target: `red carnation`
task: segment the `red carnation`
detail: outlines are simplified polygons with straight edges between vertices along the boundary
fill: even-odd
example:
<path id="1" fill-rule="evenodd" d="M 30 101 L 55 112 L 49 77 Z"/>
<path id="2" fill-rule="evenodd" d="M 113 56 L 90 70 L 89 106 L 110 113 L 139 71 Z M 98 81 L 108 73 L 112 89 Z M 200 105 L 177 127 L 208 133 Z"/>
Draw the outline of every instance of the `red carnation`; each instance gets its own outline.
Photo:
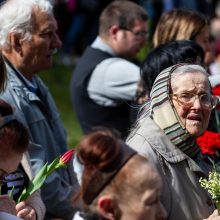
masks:
<path id="1" fill-rule="evenodd" d="M 212 89 L 212 93 L 217 96 L 220 96 L 220 85 L 218 85 L 213 88 Z"/>
<path id="2" fill-rule="evenodd" d="M 211 155 L 216 154 L 217 149 L 220 148 L 220 133 L 216 133 L 209 131 L 205 131 L 203 135 L 197 138 L 197 143 L 199 146 L 203 154 L 209 154 Z"/>

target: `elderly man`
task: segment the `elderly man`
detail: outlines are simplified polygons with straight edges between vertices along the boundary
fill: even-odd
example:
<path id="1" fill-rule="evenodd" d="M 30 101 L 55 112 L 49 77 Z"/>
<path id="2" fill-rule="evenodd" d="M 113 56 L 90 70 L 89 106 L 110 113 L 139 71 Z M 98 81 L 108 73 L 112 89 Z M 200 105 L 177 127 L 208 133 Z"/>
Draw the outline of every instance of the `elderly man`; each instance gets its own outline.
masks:
<path id="1" fill-rule="evenodd" d="M 147 24 L 147 16 L 145 10 L 138 5 L 130 1 L 113 1 L 102 11 L 99 21 L 99 35 L 90 47 L 87 48 L 78 63 L 74 71 L 71 86 L 71 90 L 72 102 L 84 133 L 88 133 L 94 126 L 106 126 L 116 129 L 121 133 L 122 137 L 126 137 L 130 125 L 129 121 L 130 117 L 130 110 L 128 102 L 132 101 L 135 96 L 140 75 L 139 67 L 131 61 L 137 54 L 140 49 L 144 46 L 146 42 L 148 29 Z"/>
<path id="2" fill-rule="evenodd" d="M 67 150 L 66 133 L 62 124 L 56 107 L 47 87 L 43 83 L 36 74 L 52 66 L 52 57 L 56 50 L 61 47 L 61 43 L 56 33 L 57 29 L 57 24 L 52 12 L 53 10 L 51 3 L 47 0 L 8 0 L 0 9 L 0 45 L 6 65 L 8 77 L 8 81 L 6 91 L 0 96 L 5 100 L 11 104 L 16 108 L 15 114 L 27 127 L 29 131 L 31 141 L 29 149 L 30 159 L 35 175 L 43 165 L 48 161 L 49 163 L 53 161 L 55 157 L 59 156 Z M 67 220 L 72 219 L 77 206 L 72 204 L 78 189 L 78 183 L 72 171 L 72 166 L 67 169 L 61 169 L 51 174 L 46 181 L 41 191 L 42 197 L 47 209 L 46 214 L 46 219 L 58 218 Z"/>

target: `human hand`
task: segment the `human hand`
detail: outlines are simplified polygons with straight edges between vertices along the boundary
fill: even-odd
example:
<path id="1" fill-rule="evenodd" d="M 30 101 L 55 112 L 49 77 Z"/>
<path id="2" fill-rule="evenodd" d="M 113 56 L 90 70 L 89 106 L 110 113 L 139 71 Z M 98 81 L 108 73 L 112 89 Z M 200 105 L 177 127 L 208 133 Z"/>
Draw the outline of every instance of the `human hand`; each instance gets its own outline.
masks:
<path id="1" fill-rule="evenodd" d="M 220 220 L 220 216 L 217 209 L 215 210 L 214 211 L 207 219 L 203 219 L 206 220 Z"/>
<path id="2" fill-rule="evenodd" d="M 25 203 L 25 201 L 23 201 L 21 202 L 16 205 L 17 217 L 19 217 L 25 220 L 34 220 L 38 219 L 36 217 L 36 213 L 34 209 L 30 206 Z"/>
<path id="3" fill-rule="evenodd" d="M 11 199 L 8 195 L 0 195 L 0 211 L 6 212 L 13 215 L 16 215 L 16 211 L 15 207 L 16 205 L 15 201 Z"/>

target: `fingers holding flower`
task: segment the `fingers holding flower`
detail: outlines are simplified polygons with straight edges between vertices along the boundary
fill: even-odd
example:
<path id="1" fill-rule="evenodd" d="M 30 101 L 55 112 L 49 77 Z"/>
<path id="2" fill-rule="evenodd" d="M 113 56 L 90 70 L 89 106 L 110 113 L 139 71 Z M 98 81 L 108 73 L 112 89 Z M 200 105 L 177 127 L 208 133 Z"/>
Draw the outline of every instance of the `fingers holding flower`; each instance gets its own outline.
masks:
<path id="1" fill-rule="evenodd" d="M 36 217 L 36 213 L 34 209 L 32 207 L 28 205 L 24 202 L 21 202 L 16 205 L 17 217 L 19 217 L 25 220 L 34 220 L 38 219 Z"/>

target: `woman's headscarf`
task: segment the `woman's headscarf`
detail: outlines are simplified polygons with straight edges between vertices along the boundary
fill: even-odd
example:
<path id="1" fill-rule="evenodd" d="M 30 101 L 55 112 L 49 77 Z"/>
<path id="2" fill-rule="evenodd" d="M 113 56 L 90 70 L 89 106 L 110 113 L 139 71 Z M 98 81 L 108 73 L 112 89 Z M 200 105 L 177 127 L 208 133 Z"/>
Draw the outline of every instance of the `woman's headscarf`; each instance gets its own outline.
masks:
<path id="1" fill-rule="evenodd" d="M 159 74 L 156 79 L 152 88 L 150 96 L 150 101 L 149 105 L 148 114 L 154 121 L 164 132 L 168 137 L 173 144 L 182 151 L 186 154 L 191 157 L 195 157 L 200 151 L 200 149 L 196 143 L 196 139 L 188 132 L 183 124 L 180 119 L 176 111 L 169 95 L 170 94 L 171 80 L 170 81 L 172 72 L 180 65 L 176 65 L 166 69 Z"/>

